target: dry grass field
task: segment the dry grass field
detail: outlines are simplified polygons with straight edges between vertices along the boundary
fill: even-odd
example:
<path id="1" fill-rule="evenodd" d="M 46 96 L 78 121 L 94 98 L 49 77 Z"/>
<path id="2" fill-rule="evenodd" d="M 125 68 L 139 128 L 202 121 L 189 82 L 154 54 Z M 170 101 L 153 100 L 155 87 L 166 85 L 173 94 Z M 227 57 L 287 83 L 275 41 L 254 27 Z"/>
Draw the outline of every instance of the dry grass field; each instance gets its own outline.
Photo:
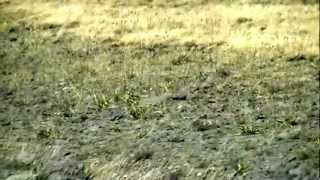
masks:
<path id="1" fill-rule="evenodd" d="M 319 119 L 319 74 L 320 66 L 319 43 L 319 2 L 315 0 L 174 0 L 119 0 L 0 0 L 0 179 L 15 180 L 65 180 L 69 179 L 120 180 L 201 180 L 248 179 L 311 180 L 319 178 L 319 148 L 320 142 Z"/>

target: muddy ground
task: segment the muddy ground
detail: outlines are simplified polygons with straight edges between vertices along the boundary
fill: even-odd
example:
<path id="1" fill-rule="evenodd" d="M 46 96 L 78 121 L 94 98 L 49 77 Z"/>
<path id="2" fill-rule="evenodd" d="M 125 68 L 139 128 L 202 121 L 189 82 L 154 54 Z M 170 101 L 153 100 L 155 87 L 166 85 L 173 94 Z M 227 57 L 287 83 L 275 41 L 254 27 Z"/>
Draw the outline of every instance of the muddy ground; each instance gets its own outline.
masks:
<path id="1" fill-rule="evenodd" d="M 0 33 L 0 179 L 51 179 L 164 179 L 169 180 L 190 179 L 280 179 L 319 179 L 319 54 L 308 54 L 282 55 L 281 53 L 265 54 L 257 57 L 249 53 L 235 50 L 229 52 L 234 56 L 227 61 L 223 61 L 222 50 L 198 44 L 157 44 L 153 45 L 129 44 L 122 44 L 112 40 L 104 41 L 85 40 L 68 33 L 58 40 L 54 37 L 41 37 L 39 32 L 49 31 L 54 32 L 59 29 L 53 25 L 36 25 L 26 22 L 19 22 L 8 26 Z M 3 13 L 1 19 L 12 18 L 16 15 Z"/>

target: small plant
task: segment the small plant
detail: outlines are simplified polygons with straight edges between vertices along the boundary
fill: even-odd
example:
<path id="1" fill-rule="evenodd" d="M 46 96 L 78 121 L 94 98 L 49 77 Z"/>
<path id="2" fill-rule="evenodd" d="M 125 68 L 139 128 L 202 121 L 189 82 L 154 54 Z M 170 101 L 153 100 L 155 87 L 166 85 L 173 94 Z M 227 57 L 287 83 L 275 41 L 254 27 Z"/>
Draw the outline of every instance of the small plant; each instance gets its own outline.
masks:
<path id="1" fill-rule="evenodd" d="M 128 110 L 129 109 L 130 116 L 131 114 L 133 118 L 138 119 L 143 119 L 145 118 L 146 108 L 141 106 L 129 106 Z"/>
<path id="2" fill-rule="evenodd" d="M 276 122 L 275 120 L 275 124 L 274 122 L 272 128 L 280 128 L 284 129 L 287 128 L 291 128 L 292 127 L 287 121 L 283 120 L 277 120 Z"/>
<path id="3" fill-rule="evenodd" d="M 238 175 L 242 175 L 249 171 L 251 167 L 250 166 L 249 164 L 243 161 L 242 161 L 238 163 L 236 168 L 236 172 L 233 177 L 236 177 Z"/>
<path id="4" fill-rule="evenodd" d="M 314 142 L 316 145 L 320 145 L 320 137 L 316 137 L 315 139 L 314 137 Z"/>
<path id="5" fill-rule="evenodd" d="M 200 71 L 196 78 L 197 80 L 204 81 L 207 79 L 208 76 L 209 75 L 204 72 L 202 72 Z"/>
<path id="6" fill-rule="evenodd" d="M 249 124 L 242 124 L 241 126 L 240 124 L 241 135 L 252 135 L 260 133 L 261 131 L 259 128 L 253 125 Z"/>
<path id="7" fill-rule="evenodd" d="M 143 119 L 145 118 L 146 108 L 140 105 L 139 100 L 140 102 L 140 96 L 136 95 L 132 90 L 129 90 L 122 99 L 126 104 L 128 106 L 128 110 L 131 116 L 135 119 Z"/>
<path id="8" fill-rule="evenodd" d="M 37 132 L 37 138 L 42 139 L 53 139 L 60 138 L 60 134 L 55 129 L 47 128 L 40 128 L 42 129 L 38 129 Z"/>
<path id="9" fill-rule="evenodd" d="M 95 93 L 93 96 L 95 105 L 97 106 L 99 110 L 105 109 L 105 108 L 109 107 L 110 103 L 110 99 L 104 95 L 97 96 Z"/>
<path id="10" fill-rule="evenodd" d="M 135 94 L 132 90 L 129 90 L 125 96 L 123 97 L 123 101 L 129 106 L 135 106 L 139 104 L 140 98 L 139 96 Z"/>

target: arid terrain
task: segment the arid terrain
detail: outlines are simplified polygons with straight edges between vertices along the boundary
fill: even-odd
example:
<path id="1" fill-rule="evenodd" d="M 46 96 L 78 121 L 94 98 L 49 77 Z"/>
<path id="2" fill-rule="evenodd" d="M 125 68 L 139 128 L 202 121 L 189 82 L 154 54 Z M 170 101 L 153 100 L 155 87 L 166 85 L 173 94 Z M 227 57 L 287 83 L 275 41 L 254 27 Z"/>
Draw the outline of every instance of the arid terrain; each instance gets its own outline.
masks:
<path id="1" fill-rule="evenodd" d="M 319 180 L 320 157 L 319 102 L 320 59 L 319 52 L 319 1 L 315 0 L 167 0 L 92 0 L 0 0 L 0 179 L 10 180 L 230 180 L 250 179 L 255 180 Z"/>

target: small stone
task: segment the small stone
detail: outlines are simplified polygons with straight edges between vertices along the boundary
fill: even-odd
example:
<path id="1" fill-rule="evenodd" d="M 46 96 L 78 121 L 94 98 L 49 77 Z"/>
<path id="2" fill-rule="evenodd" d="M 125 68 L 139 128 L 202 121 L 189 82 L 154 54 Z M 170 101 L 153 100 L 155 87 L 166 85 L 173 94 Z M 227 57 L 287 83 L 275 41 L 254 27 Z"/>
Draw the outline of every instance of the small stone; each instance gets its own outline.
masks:
<path id="1" fill-rule="evenodd" d="M 298 54 L 292 57 L 290 57 L 286 60 L 289 61 L 297 61 L 306 60 L 307 59 L 306 55 L 302 54 Z"/>
<path id="2" fill-rule="evenodd" d="M 80 118 L 82 122 L 88 119 L 89 118 L 88 115 L 84 114 L 83 113 L 80 117 Z"/>
<path id="3" fill-rule="evenodd" d="M 260 29 L 260 31 L 265 31 L 267 28 L 267 26 L 261 26 Z"/>
<path id="4" fill-rule="evenodd" d="M 173 137 L 169 137 L 168 140 L 170 142 L 177 143 L 184 142 L 185 141 L 183 137 L 175 136 Z"/>
<path id="5" fill-rule="evenodd" d="M 254 20 L 252 18 L 240 17 L 235 21 L 239 24 L 250 22 Z"/>
<path id="6" fill-rule="evenodd" d="M 183 100 L 187 100 L 187 95 L 183 94 L 176 94 L 178 95 L 174 95 L 170 98 L 173 100 L 182 101 Z"/>
<path id="7" fill-rule="evenodd" d="M 1 123 L 0 121 L 0 125 L 3 126 L 7 126 L 11 125 L 11 122 L 9 121 L 2 121 Z"/>
<path id="8" fill-rule="evenodd" d="M 103 119 L 104 118 L 108 119 L 106 120 L 114 121 L 122 119 L 124 117 L 124 113 L 120 108 L 116 107 L 112 107 L 102 112 Z"/>
<path id="9" fill-rule="evenodd" d="M 18 37 L 14 35 L 13 35 L 9 37 L 9 41 L 14 42 L 18 40 Z"/>
<path id="10" fill-rule="evenodd" d="M 170 172 L 172 173 L 168 173 L 164 178 L 164 180 L 179 180 L 180 178 L 179 177 L 179 173 L 175 172 Z"/>
<path id="11" fill-rule="evenodd" d="M 149 149 L 141 149 L 139 150 L 132 155 L 133 161 L 136 162 L 147 159 L 151 159 L 154 153 L 154 151 Z"/>
<path id="12" fill-rule="evenodd" d="M 208 103 L 213 103 L 211 104 L 216 103 L 216 100 L 212 98 L 210 99 L 208 99 Z"/>
<path id="13" fill-rule="evenodd" d="M 197 131 L 204 131 L 214 128 L 220 128 L 218 127 L 220 126 L 215 123 L 209 120 L 203 119 L 196 119 L 198 120 L 194 120 L 192 123 L 192 127 Z"/>

